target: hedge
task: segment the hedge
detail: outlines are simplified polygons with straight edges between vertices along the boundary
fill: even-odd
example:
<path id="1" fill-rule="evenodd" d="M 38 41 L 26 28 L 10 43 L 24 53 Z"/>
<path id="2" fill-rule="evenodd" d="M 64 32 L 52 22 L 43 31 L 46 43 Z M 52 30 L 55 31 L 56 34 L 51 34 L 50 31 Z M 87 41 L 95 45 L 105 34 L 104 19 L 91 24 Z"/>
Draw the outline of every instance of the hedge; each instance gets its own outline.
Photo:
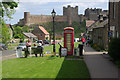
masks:
<path id="1" fill-rule="evenodd" d="M 108 51 L 108 52 L 111 57 L 116 61 L 116 60 L 120 60 L 120 39 L 116 38 L 113 39 L 112 38 L 109 44 Z"/>

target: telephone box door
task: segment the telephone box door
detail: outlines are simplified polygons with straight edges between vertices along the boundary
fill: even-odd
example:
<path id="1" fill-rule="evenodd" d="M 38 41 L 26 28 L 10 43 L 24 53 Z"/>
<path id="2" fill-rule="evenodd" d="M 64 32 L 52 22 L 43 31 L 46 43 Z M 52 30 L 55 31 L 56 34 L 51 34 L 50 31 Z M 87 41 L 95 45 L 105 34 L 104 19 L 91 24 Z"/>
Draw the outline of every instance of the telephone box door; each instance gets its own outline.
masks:
<path id="1" fill-rule="evenodd" d="M 65 36 L 66 36 L 65 39 L 66 37 L 65 42 L 66 42 L 65 46 L 67 47 L 68 51 L 67 55 L 68 53 L 68 55 L 72 55 L 72 34 L 70 33 L 66 33 Z"/>

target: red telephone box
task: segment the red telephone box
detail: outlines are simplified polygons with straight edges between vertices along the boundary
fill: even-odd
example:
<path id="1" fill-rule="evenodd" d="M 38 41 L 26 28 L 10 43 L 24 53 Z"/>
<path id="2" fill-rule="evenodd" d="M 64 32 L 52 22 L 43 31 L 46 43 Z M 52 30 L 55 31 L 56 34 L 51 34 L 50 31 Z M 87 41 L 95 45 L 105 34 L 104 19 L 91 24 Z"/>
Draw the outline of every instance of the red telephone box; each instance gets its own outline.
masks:
<path id="1" fill-rule="evenodd" d="M 70 27 L 66 27 L 65 29 L 64 27 L 64 47 L 68 48 L 67 49 L 67 55 L 73 55 L 74 41 L 74 28 Z"/>

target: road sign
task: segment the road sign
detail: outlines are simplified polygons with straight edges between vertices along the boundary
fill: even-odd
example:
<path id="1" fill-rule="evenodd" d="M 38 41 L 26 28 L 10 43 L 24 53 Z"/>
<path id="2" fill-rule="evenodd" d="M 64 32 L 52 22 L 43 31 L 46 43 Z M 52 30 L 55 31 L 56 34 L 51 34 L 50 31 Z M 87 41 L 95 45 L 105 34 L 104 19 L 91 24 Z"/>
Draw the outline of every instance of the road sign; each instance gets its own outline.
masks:
<path id="1" fill-rule="evenodd" d="M 67 56 L 67 48 L 61 48 L 61 56 Z"/>
<path id="2" fill-rule="evenodd" d="M 108 32 L 108 37 L 112 37 L 113 33 L 112 32 Z"/>

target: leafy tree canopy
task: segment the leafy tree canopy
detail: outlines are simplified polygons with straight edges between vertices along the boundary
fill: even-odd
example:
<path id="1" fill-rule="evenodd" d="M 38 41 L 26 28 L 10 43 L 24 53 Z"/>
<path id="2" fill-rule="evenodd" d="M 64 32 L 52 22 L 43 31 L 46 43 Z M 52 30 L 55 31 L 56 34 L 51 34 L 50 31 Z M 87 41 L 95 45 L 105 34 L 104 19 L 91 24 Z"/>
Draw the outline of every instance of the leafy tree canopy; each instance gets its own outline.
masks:
<path id="1" fill-rule="evenodd" d="M 15 11 L 15 7 L 16 9 L 18 7 L 18 3 L 13 0 L 9 0 L 9 3 L 8 0 L 2 0 L 2 2 L 0 2 L 0 14 L 2 17 L 7 16 L 9 18 L 13 18 L 11 17 L 13 13 L 14 15 Z"/>
<path id="2" fill-rule="evenodd" d="M 5 43 L 7 45 L 10 40 L 10 32 L 8 27 L 6 27 L 5 18 L 5 17 L 9 19 L 12 19 L 11 15 L 12 16 L 15 12 L 15 8 L 19 7 L 18 6 L 18 3 L 13 0 L 2 0 L 2 2 L 0 2 L 0 25 L 1 23 L 0 28 L 0 32 L 2 32 L 2 36 L 1 34 L 2 39 L 2 43 Z M 8 3 L 8 1 L 9 1 L 9 2 Z"/>

